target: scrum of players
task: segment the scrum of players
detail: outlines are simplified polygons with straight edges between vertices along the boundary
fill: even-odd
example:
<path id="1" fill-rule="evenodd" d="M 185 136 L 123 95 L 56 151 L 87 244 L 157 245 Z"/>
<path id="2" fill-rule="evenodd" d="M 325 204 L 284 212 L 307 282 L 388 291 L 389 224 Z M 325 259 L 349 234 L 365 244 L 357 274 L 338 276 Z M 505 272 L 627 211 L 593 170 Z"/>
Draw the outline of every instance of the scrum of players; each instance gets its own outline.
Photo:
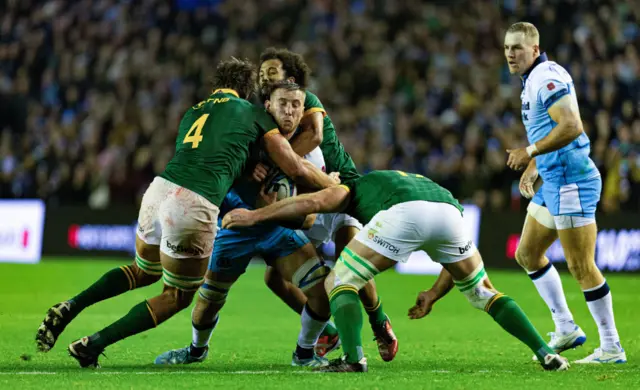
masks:
<path id="1" fill-rule="evenodd" d="M 50 351 L 67 325 L 88 306 L 163 279 L 163 292 L 134 306 L 125 316 L 100 331 L 69 344 L 69 353 L 83 367 L 99 367 L 98 358 L 109 345 L 152 328 L 189 306 L 198 293 L 192 315 L 192 340 L 188 346 L 159 354 L 154 363 L 162 365 L 200 363 L 207 358 L 210 341 L 229 293 L 254 256 L 262 258 L 268 267 L 264 277 L 269 288 L 300 316 L 300 329 L 291 361 L 292 366 L 307 366 L 321 372 L 367 372 L 362 342 L 363 304 L 383 361 L 393 361 L 399 345 L 373 283 L 374 276 L 408 259 L 412 251 L 423 250 L 444 268 L 431 289 L 421 292 L 408 314 L 414 320 L 430 314 L 433 304 L 456 286 L 476 309 L 486 311 L 503 329 L 529 348 L 545 370 L 567 370 L 570 363 L 559 353 L 584 343 L 585 335 L 571 317 L 553 318 L 558 328 L 547 344 L 514 300 L 497 290 L 490 282 L 481 257 L 464 226 L 462 207 L 449 191 L 421 175 L 395 171 L 374 171 L 362 176 L 338 139 L 334 126 L 317 96 L 307 90 L 310 71 L 300 55 L 287 50 L 271 48 L 262 53 L 257 70 L 250 62 L 232 58 L 217 65 L 212 96 L 188 109 L 180 124 L 174 157 L 145 192 L 139 214 L 135 260 L 129 265 L 113 269 L 77 295 L 50 308 L 35 337 L 39 350 Z M 526 22 L 511 26 L 505 37 L 505 55 L 511 71 L 523 78 L 523 100 L 536 95 L 539 103 L 528 102 L 524 123 L 531 146 L 509 151 L 508 165 L 515 170 L 526 169 L 520 184 L 524 196 L 534 197 L 524 226 L 529 229 L 559 236 L 563 244 L 576 234 L 589 244 L 591 228 L 595 229 L 594 207 L 599 197 L 598 176 L 593 172 L 579 174 L 575 168 L 589 161 L 589 142 L 581 126 L 571 79 L 567 72 L 540 53 L 537 29 Z M 578 363 L 626 362 L 615 328 L 609 288 L 596 267 L 597 274 L 574 276 L 579 281 L 600 332 L 602 347 Z M 535 255 L 544 260 L 544 250 L 529 255 L 530 262 L 519 261 L 534 280 L 558 274 L 548 262 L 535 266 Z M 277 199 L 276 182 L 290 178 L 304 194 Z M 332 270 L 315 249 L 332 239 L 336 244 L 336 260 Z M 579 186 L 577 197 L 587 203 L 579 212 L 564 205 L 572 200 L 556 195 Z M 248 102 L 255 88 L 257 75 L 261 105 Z M 343 356 L 330 361 L 324 356 L 342 345 Z M 544 183 L 538 193 L 532 190 L 539 171 Z M 551 293 L 536 285 L 540 293 L 555 314 L 547 298 Z M 550 123 L 549 116 L 558 125 L 542 127 L 539 122 Z M 589 262 L 589 254 L 579 253 L 581 262 Z"/>

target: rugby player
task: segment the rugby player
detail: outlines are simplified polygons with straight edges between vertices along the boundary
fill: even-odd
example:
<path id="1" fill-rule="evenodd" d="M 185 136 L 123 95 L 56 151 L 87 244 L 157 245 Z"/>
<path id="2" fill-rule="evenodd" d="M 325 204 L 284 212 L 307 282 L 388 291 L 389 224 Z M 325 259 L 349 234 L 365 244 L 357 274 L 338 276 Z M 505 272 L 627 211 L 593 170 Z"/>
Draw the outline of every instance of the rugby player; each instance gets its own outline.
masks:
<path id="1" fill-rule="evenodd" d="M 251 62 L 232 59 L 218 64 L 212 96 L 188 109 L 181 122 L 176 143 L 176 152 L 163 173 L 154 179 L 144 195 L 139 215 L 136 242 L 136 255 L 133 264 L 111 270 L 90 287 L 71 299 L 50 308 L 35 337 L 39 349 L 46 352 L 53 347 L 59 335 L 73 318 L 90 305 L 133 289 L 154 283 L 162 277 L 164 286 L 162 294 L 138 304 L 124 317 L 95 334 L 73 342 L 69 347 L 69 353 L 84 367 L 98 367 L 98 357 L 106 347 L 122 339 L 155 327 L 189 305 L 195 292 L 203 282 L 205 271 L 213 249 L 219 206 L 233 183 L 242 173 L 251 150 L 261 139 L 273 162 L 291 177 L 312 188 L 320 188 L 336 185 L 335 181 L 293 152 L 288 141 L 279 131 L 273 119 L 263 108 L 255 106 L 247 101 L 254 90 L 256 79 L 256 68 Z"/>
<path id="2" fill-rule="evenodd" d="M 520 190 L 523 196 L 532 200 L 528 206 L 521 239 L 516 252 L 516 260 L 528 274 L 551 312 L 555 327 L 549 344 L 557 353 L 582 345 L 586 340 L 585 334 L 575 322 L 567 304 L 558 272 L 545 255 L 550 245 L 559 237 L 570 273 L 579 284 L 599 330 L 600 346 L 593 353 L 575 363 L 623 363 L 627 361 L 615 324 L 610 288 L 595 262 L 595 251 L 597 232 L 595 213 L 600 197 L 602 184 L 600 173 L 590 157 L 590 141 L 584 131 L 580 116 L 574 83 L 568 72 L 555 62 L 549 61 L 545 53 L 540 52 L 538 31 L 533 24 L 521 22 L 512 25 L 505 34 L 504 52 L 511 73 L 519 75 L 522 80 L 522 118 L 530 145 L 525 148 L 509 150 L 508 166 L 515 170 L 524 170 L 520 182 Z M 543 183 L 536 193 L 533 187 L 539 175 Z"/>
<path id="3" fill-rule="evenodd" d="M 324 279 L 329 271 L 317 254 L 315 248 L 301 231 L 289 229 L 272 223 L 239 230 L 220 229 L 216 238 L 216 243 L 205 278 L 205 282 L 200 288 L 195 308 L 192 313 L 192 343 L 187 347 L 166 352 L 156 357 L 155 364 L 189 364 L 205 360 L 208 354 L 209 342 L 219 319 L 219 313 L 225 303 L 232 286 L 245 271 L 253 257 L 260 256 L 290 283 L 303 291 L 306 302 L 301 313 L 302 328 L 292 360 L 292 366 L 319 366 L 328 364 L 327 359 L 314 355 L 314 347 L 330 316 L 328 301 L 323 285 Z M 305 93 L 297 84 L 285 81 L 272 84 L 265 106 L 275 119 L 286 138 L 291 138 L 303 115 Z M 275 193 L 268 197 L 255 181 L 240 180 L 226 196 L 221 208 L 220 221 L 226 212 L 239 207 L 249 209 L 274 202 Z M 301 226 L 307 228 L 311 226 L 311 221 Z M 316 153 L 322 154 L 317 147 Z"/>
<path id="4" fill-rule="evenodd" d="M 357 294 L 360 288 L 379 273 L 394 266 L 396 262 L 406 262 L 413 251 L 424 250 L 433 260 L 442 264 L 444 268 L 440 278 L 442 283 L 458 288 L 475 308 L 486 311 L 501 327 L 527 345 L 539 359 L 546 370 L 566 370 L 569 365 L 566 359 L 555 353 L 544 341 L 515 301 L 496 290 L 487 277 L 480 255 L 465 229 L 462 213 L 463 209 L 450 192 L 423 176 L 396 171 L 374 171 L 361 177 L 332 188 L 283 200 L 257 210 L 235 209 L 224 216 L 222 227 L 233 229 L 250 226 L 260 222 L 286 220 L 316 213 L 345 212 L 355 217 L 365 226 L 341 253 L 337 263 L 324 282 L 329 296 L 331 311 L 337 326 L 345 355 L 316 370 L 326 372 L 367 372 L 367 364 L 361 341 L 362 314 Z M 424 317 L 425 311 L 419 296 L 417 304 L 409 312 L 411 318 Z"/>
<path id="5" fill-rule="evenodd" d="M 299 131 L 291 141 L 291 147 L 302 157 L 319 146 L 322 152 L 326 165 L 326 172 L 339 172 L 341 181 L 352 180 L 360 176 L 352 159 L 338 139 L 335 128 L 318 97 L 307 90 L 303 117 Z M 304 88 L 308 86 L 311 71 L 301 55 L 285 49 L 268 48 L 261 54 L 259 66 L 259 80 L 262 91 L 267 91 L 270 83 L 286 80 L 295 82 Z M 371 280 L 359 291 L 359 295 L 368 315 L 369 321 L 377 342 L 380 355 L 384 361 L 392 361 L 398 351 L 398 341 L 392 329 L 389 318 L 384 311 L 373 280 Z M 363 227 L 355 218 L 343 213 L 319 214 L 311 229 L 304 232 L 316 247 L 331 240 L 335 241 L 336 257 Z M 270 289 L 295 311 L 300 314 L 305 303 L 305 297 L 299 289 L 287 282 L 272 267 L 268 267 L 265 276 L 265 280 Z M 321 357 L 339 346 L 339 338 L 335 329 L 330 322 L 316 345 L 316 351 Z M 258 181 L 264 180 L 268 171 L 266 167 L 258 165 L 255 176 Z"/>

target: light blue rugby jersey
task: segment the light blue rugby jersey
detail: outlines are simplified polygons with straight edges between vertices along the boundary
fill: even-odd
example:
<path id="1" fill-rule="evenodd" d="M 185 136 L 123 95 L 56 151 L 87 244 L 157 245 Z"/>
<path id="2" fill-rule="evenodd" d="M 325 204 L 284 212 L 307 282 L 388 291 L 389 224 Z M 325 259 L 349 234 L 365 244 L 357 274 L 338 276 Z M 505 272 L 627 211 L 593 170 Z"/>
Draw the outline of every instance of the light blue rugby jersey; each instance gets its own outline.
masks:
<path id="1" fill-rule="evenodd" d="M 553 104 L 566 95 L 570 95 L 574 103 L 578 107 L 577 98 L 572 78 L 566 70 L 554 61 L 549 61 L 544 52 L 536 60 L 532 66 L 522 77 L 523 90 L 521 94 L 522 106 L 522 120 L 527 132 L 528 142 L 532 144 L 546 137 L 557 124 L 551 118 L 547 111 Z M 582 133 L 579 137 L 566 146 L 556 151 L 535 157 L 538 171 L 544 182 L 553 183 L 562 185 L 582 181 L 599 176 L 599 172 L 596 166 L 589 156 L 590 152 L 590 141 L 586 134 Z"/>

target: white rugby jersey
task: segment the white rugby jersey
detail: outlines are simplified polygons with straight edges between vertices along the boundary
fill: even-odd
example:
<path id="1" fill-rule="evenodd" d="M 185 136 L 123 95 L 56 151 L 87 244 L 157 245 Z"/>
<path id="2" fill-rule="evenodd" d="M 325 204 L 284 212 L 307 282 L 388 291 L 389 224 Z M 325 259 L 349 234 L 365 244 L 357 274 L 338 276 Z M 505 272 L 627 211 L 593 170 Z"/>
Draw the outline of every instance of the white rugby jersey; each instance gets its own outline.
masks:
<path id="1" fill-rule="evenodd" d="M 557 125 L 548 114 L 548 110 L 553 104 L 566 95 L 570 95 L 574 104 L 578 107 L 577 97 L 572 78 L 566 70 L 554 61 L 549 61 L 544 52 L 536 60 L 532 66 L 522 77 L 523 90 L 521 94 L 522 106 L 522 120 L 527 132 L 528 142 L 532 144 L 546 137 Z M 564 147 L 556 151 L 537 156 L 536 161 L 538 172 L 545 182 L 564 184 L 572 183 L 598 176 L 599 172 L 593 161 L 589 158 L 590 148 L 590 142 L 587 134 L 583 133 L 580 136 Z"/>

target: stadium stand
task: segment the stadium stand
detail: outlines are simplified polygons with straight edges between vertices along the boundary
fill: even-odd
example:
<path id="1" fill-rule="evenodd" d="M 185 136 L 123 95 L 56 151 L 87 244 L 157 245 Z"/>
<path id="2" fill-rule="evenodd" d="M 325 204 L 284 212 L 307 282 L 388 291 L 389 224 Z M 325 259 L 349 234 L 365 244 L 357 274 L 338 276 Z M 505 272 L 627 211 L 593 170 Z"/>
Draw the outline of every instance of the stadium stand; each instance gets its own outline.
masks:
<path id="1" fill-rule="evenodd" d="M 517 0 L 500 0 L 501 7 L 487 7 L 488 1 L 442 1 L 438 2 L 365 0 L 345 1 L 248 0 L 238 1 L 181 0 L 174 2 L 149 0 L 127 1 L 101 0 L 65 1 L 8 0 L 0 3 L 0 198 L 41 198 L 52 204 L 87 204 L 100 209 L 114 204 L 137 204 L 144 189 L 170 158 L 179 121 L 185 109 L 209 94 L 208 80 L 218 60 L 232 55 L 257 60 L 260 51 L 269 46 L 285 46 L 304 55 L 314 72 L 312 89 L 322 99 L 342 141 L 360 169 L 400 169 L 425 174 L 449 188 L 458 198 L 492 210 L 522 209 L 524 205 L 517 188 L 518 174 L 506 168 L 506 148 L 526 145 L 525 132 L 519 117 L 520 80 L 509 76 L 501 47 L 505 28 L 519 19 L 533 22 L 541 32 L 541 48 L 572 73 L 579 96 L 584 127 L 592 141 L 592 155 L 604 177 L 603 197 L 599 207 L 606 212 L 640 209 L 640 3 L 634 0 L 602 1 L 567 0 L 522 2 Z"/>

